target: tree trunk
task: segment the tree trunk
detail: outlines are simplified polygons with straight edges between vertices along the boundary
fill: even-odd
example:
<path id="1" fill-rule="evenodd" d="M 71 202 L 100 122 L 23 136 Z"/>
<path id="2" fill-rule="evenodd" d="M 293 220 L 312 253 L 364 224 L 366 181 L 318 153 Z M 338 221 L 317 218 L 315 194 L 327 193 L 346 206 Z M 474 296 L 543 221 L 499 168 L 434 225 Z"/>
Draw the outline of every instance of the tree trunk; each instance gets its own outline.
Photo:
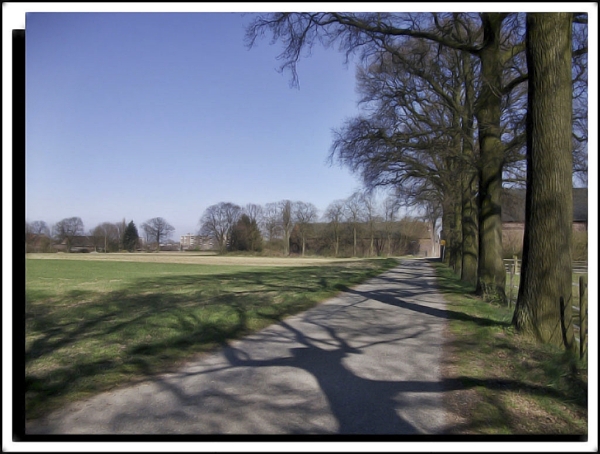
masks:
<path id="1" fill-rule="evenodd" d="M 478 121 L 480 150 L 480 180 L 479 205 L 480 209 L 479 226 L 479 251 L 477 292 L 500 303 L 505 303 L 505 287 L 506 275 L 502 259 L 502 233 L 501 210 L 502 173 L 504 158 L 504 149 L 501 139 L 501 97 L 502 87 L 501 32 L 501 26 L 504 15 L 499 13 L 482 13 L 484 32 L 484 46 L 480 53 L 482 85 L 476 108 L 476 116 Z"/>
<path id="2" fill-rule="evenodd" d="M 353 256 L 356 257 L 357 255 L 356 249 L 357 245 L 357 239 L 356 234 L 357 236 L 356 227 L 354 227 L 353 232 L 354 237 L 353 238 Z"/>
<path id="3" fill-rule="evenodd" d="M 478 244 L 478 210 L 476 196 L 478 189 L 478 173 L 474 167 L 466 166 L 463 176 L 461 197 L 462 203 L 462 267 L 461 280 L 475 288 L 477 284 Z M 465 162 L 475 164 L 475 137 L 473 109 L 473 102 L 475 98 L 473 70 L 469 56 L 463 56 L 460 67 L 464 86 L 464 98 L 463 116 L 461 124 L 462 130 L 462 152 Z"/>
<path id="4" fill-rule="evenodd" d="M 463 239 L 462 216 L 462 203 L 458 203 L 459 198 L 454 204 L 453 211 L 453 243 L 452 264 L 454 271 L 457 276 L 462 276 L 463 247 Z"/>
<path id="5" fill-rule="evenodd" d="M 454 232 L 453 220 L 454 218 L 454 212 L 452 203 L 446 198 L 442 204 L 442 227 L 443 239 L 445 240 L 444 253 L 444 263 L 450 266 L 454 265 L 453 264 Z"/>
<path id="6" fill-rule="evenodd" d="M 571 319 L 572 293 L 572 223 L 573 219 L 572 192 L 572 153 L 571 28 L 572 15 L 568 13 L 536 13 L 527 15 L 527 59 L 529 79 L 528 92 L 527 137 L 527 180 L 525 229 L 521 281 L 513 321 L 517 330 L 532 333 L 542 342 L 565 346 L 568 350 L 574 347 Z"/>
<path id="7" fill-rule="evenodd" d="M 478 212 L 476 204 L 476 176 L 472 174 L 472 181 L 467 181 L 465 185 L 462 200 L 462 230 L 463 234 L 462 255 L 462 269 L 461 280 L 466 283 L 474 287 L 477 285 L 478 244 Z"/>

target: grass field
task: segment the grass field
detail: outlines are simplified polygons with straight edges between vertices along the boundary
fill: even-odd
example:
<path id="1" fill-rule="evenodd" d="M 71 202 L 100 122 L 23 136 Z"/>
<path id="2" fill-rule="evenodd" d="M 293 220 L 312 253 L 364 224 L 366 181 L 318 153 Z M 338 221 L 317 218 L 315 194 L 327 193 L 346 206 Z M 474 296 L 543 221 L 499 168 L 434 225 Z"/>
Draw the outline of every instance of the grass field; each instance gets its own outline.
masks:
<path id="1" fill-rule="evenodd" d="M 213 253 L 193 252 L 162 252 L 158 253 L 116 253 L 104 254 L 100 253 L 74 254 L 59 253 L 55 254 L 39 254 L 35 253 L 27 254 L 27 259 L 50 260 L 127 262 L 152 263 L 195 264 L 210 265 L 224 265 L 262 267 L 290 267 L 337 264 L 356 262 L 356 259 L 348 258 L 341 259 L 318 257 L 269 257 L 225 255 L 217 255 Z"/>
<path id="2" fill-rule="evenodd" d="M 460 281 L 447 266 L 438 262 L 436 266 L 440 288 L 446 295 L 449 319 L 444 368 L 445 379 L 455 385 L 445 394 L 452 427 L 450 434 L 502 435 L 540 435 L 552 434 L 579 435 L 588 433 L 587 405 L 588 401 L 587 365 L 559 348 L 541 344 L 526 336 L 515 333 L 511 323 L 514 306 L 510 308 L 486 302 L 472 295 L 473 290 Z"/>
<path id="3" fill-rule="evenodd" d="M 199 354 L 308 308 L 348 287 L 372 277 L 397 264 L 395 259 L 351 260 L 301 259 L 213 256 L 173 253 L 175 254 L 28 254 L 26 262 L 26 419 L 37 418 L 62 405 L 156 373 L 166 372 Z"/>

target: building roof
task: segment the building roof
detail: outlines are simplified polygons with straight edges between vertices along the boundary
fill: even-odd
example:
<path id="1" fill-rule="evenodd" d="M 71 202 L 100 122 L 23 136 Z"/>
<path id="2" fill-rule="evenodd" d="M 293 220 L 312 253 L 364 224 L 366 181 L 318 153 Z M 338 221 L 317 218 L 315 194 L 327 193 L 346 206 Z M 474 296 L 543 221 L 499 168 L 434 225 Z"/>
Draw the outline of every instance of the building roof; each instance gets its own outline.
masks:
<path id="1" fill-rule="evenodd" d="M 525 222 L 525 203 L 526 189 L 521 189 L 503 188 L 502 197 L 502 222 L 511 223 L 509 222 L 521 223 Z M 588 188 L 573 188 L 573 222 L 588 222 Z"/>

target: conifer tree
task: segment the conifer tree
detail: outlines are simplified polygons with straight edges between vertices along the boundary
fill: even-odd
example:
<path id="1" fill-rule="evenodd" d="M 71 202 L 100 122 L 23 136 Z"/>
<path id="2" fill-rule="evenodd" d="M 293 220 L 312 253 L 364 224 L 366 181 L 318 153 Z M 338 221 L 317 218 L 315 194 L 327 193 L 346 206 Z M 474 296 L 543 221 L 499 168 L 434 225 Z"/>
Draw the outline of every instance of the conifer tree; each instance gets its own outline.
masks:
<path id="1" fill-rule="evenodd" d="M 127 251 L 132 252 L 136 249 L 138 243 L 139 237 L 137 229 L 133 221 L 130 221 L 125 230 L 123 240 L 124 246 Z"/>

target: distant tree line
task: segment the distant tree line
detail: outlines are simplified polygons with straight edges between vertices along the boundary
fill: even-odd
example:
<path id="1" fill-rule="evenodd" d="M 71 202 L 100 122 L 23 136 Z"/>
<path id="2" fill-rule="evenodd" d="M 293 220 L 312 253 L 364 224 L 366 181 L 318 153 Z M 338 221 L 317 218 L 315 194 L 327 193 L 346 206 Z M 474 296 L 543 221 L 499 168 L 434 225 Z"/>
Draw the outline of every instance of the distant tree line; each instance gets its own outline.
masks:
<path id="1" fill-rule="evenodd" d="M 304 256 L 308 254 L 341 257 L 367 257 L 415 254 L 419 251 L 419 239 L 430 238 L 430 245 L 434 245 L 436 223 L 407 216 L 401 219 L 398 214 L 401 205 L 395 197 L 390 196 L 379 205 L 375 203 L 374 197 L 362 192 L 356 192 L 346 199 L 337 200 L 330 203 L 321 216 L 315 205 L 309 202 L 285 200 L 263 205 L 250 203 L 243 207 L 229 202 L 222 202 L 208 207 L 201 216 L 199 235 L 214 239 L 218 251 L 222 253 L 235 251 L 288 256 L 292 254 Z M 152 218 L 142 223 L 140 233 L 134 221 L 102 222 L 87 232 L 80 217 L 70 217 L 60 221 L 51 227 L 44 221 L 34 221 L 26 224 L 26 252 L 56 252 L 58 247 L 66 252 L 93 250 L 97 252 L 142 251 L 157 251 L 166 244 L 177 244 L 169 239 L 175 229 L 168 221 L 161 217 Z"/>
<path id="2" fill-rule="evenodd" d="M 398 213 L 400 206 L 395 197 L 389 197 L 378 207 L 373 197 L 358 191 L 348 198 L 330 203 L 321 216 L 315 205 L 309 202 L 285 200 L 264 205 L 248 204 L 243 207 L 230 202 L 222 202 L 209 206 L 201 216 L 199 235 L 215 239 L 219 252 L 237 251 L 262 252 L 287 256 L 293 254 L 301 255 L 312 254 L 334 256 L 364 256 L 399 255 L 419 252 L 419 239 L 426 237 L 431 240 L 432 245 L 435 241 L 435 225 L 416 218 L 405 217 L 399 220 Z"/>
<path id="3" fill-rule="evenodd" d="M 51 227 L 44 221 L 34 221 L 25 225 L 25 238 L 26 252 L 57 252 L 57 245 L 64 246 L 65 252 L 72 252 L 75 246 L 79 250 L 89 252 L 90 248 L 97 252 L 115 252 L 124 251 L 133 252 L 139 250 L 158 250 L 163 241 L 167 241 L 175 229 L 164 218 L 158 217 L 147 220 L 140 226 L 145 236 L 141 237 L 133 220 L 127 223 L 125 219 L 119 222 L 102 222 L 89 231 L 85 230 L 83 222 L 80 217 L 72 217 L 61 220 Z"/>

